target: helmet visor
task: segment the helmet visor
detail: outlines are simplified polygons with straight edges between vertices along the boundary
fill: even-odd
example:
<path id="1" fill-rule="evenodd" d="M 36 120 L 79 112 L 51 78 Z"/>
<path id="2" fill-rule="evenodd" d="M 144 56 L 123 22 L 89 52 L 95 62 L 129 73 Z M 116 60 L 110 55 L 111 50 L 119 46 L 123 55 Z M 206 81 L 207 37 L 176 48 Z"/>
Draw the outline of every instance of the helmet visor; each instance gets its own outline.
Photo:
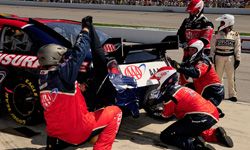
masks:
<path id="1" fill-rule="evenodd" d="M 187 50 L 188 50 L 188 54 L 190 57 L 194 55 L 194 54 L 198 52 L 198 49 L 195 47 L 188 47 Z"/>
<path id="2" fill-rule="evenodd" d="M 224 26 L 225 24 L 224 20 L 223 22 L 222 20 L 220 23 L 220 26 Z"/>

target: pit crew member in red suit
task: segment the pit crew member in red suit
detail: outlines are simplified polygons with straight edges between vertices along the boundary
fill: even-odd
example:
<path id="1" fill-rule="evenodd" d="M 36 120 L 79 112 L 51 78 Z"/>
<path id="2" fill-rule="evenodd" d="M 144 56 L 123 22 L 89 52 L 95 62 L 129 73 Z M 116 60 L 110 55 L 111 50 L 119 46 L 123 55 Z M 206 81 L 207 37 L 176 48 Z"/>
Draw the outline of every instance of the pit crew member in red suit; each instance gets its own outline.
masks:
<path id="1" fill-rule="evenodd" d="M 210 43 L 214 29 L 213 30 L 214 27 L 211 21 L 210 21 L 205 17 L 203 13 L 204 7 L 204 2 L 201 0 L 191 0 L 188 5 L 186 9 L 186 10 L 189 14 L 189 18 L 185 18 L 180 27 L 178 30 L 177 34 L 179 37 L 180 42 L 185 50 L 186 45 L 190 40 L 195 38 L 203 41 L 205 45 L 204 48 L 204 53 L 208 55 L 210 54 Z M 183 61 L 185 61 L 186 55 L 187 54 L 184 50 L 184 54 Z"/>
<path id="2" fill-rule="evenodd" d="M 122 116 L 122 113 L 119 107 L 115 106 L 110 106 L 93 112 L 89 112 L 86 105 L 85 100 L 76 81 L 79 69 L 86 56 L 86 52 L 89 51 L 92 40 L 89 36 L 93 34 L 92 17 L 88 16 L 83 18 L 81 31 L 77 38 L 76 42 L 70 53 L 71 54 L 67 60 L 63 59 L 63 55 L 69 50 L 63 46 L 56 44 L 49 44 L 40 48 L 38 52 L 38 57 L 41 67 L 39 83 L 40 83 L 40 93 L 41 103 L 44 109 L 44 115 L 46 123 L 47 139 L 47 145 L 46 149 L 51 150 L 51 149 L 55 150 L 62 149 L 72 144 L 75 145 L 80 144 L 94 137 L 97 139 L 94 144 L 93 149 L 96 150 L 111 150 L 115 138 L 119 128 Z M 91 48 L 94 52 L 96 50 Z"/>
<path id="3" fill-rule="evenodd" d="M 155 73 L 154 77 L 159 80 L 160 84 L 159 88 L 160 92 L 159 97 L 157 100 L 159 102 L 164 102 L 164 110 L 162 113 L 163 116 L 167 118 L 175 115 L 178 120 L 161 132 L 160 136 L 160 140 L 165 143 L 171 145 L 176 146 L 182 149 L 189 150 L 212 150 L 216 149 L 204 141 L 211 142 L 220 143 L 228 147 L 233 147 L 233 142 L 231 138 L 226 134 L 225 130 L 221 127 L 216 128 L 212 128 L 219 120 L 219 114 L 217 109 L 211 102 L 206 100 L 200 95 L 192 89 L 178 85 L 178 76 L 176 70 L 171 67 L 167 66 L 162 68 L 161 68 Z"/>
<path id="4" fill-rule="evenodd" d="M 188 57 L 188 53 L 186 50 L 187 43 L 192 39 L 199 39 L 203 41 L 205 46 L 204 47 L 204 53 L 209 56 L 210 54 L 210 43 L 214 29 L 214 26 L 212 22 L 208 20 L 208 18 L 204 16 L 203 12 L 204 10 L 204 4 L 203 0 L 191 0 L 188 5 L 186 9 L 186 10 L 189 14 L 189 18 L 185 18 L 177 32 L 178 37 L 179 35 L 180 44 L 184 51 L 182 62 L 184 62 L 189 59 Z M 180 82 L 187 82 L 187 78 L 189 78 L 182 74 L 180 74 Z"/>
<path id="5" fill-rule="evenodd" d="M 224 86 L 222 85 L 218 75 L 217 74 L 214 67 L 209 58 L 205 55 L 204 56 L 203 49 L 204 45 L 202 41 L 197 39 L 194 39 L 189 41 L 187 49 L 188 53 L 189 60 L 180 64 L 173 60 L 169 59 L 170 64 L 181 74 L 183 74 L 187 77 L 191 77 L 193 80 L 193 84 L 196 92 L 198 92 L 204 98 L 211 101 L 215 106 L 218 106 L 224 98 Z M 219 108 L 220 116 L 221 118 L 225 115 Z"/>

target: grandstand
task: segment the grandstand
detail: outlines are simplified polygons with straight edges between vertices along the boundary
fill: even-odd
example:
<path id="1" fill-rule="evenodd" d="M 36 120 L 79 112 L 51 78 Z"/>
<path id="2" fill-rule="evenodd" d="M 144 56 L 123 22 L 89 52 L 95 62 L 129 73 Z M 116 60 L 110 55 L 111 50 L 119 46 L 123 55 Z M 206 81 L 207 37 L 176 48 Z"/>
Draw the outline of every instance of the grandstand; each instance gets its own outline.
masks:
<path id="1" fill-rule="evenodd" d="M 106 4 L 125 5 L 133 5 L 152 6 L 169 6 L 186 7 L 188 3 L 189 0 L 34 0 L 32 1 L 48 2 L 52 2 L 71 3 L 78 3 L 97 4 Z M 210 7 L 210 8 L 214 7 L 223 8 L 250 8 L 250 0 L 204 0 L 205 2 L 206 7 Z"/>

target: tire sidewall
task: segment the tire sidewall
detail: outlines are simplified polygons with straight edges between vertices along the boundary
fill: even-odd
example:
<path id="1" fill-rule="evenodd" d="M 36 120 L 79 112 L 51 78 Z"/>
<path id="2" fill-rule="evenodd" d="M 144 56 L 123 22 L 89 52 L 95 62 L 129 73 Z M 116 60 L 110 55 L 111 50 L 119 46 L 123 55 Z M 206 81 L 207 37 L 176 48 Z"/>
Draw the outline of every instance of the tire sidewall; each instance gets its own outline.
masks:
<path id="1" fill-rule="evenodd" d="M 39 81 L 35 79 L 30 77 L 21 76 L 23 77 L 13 77 L 15 78 L 7 77 L 7 79 L 5 81 L 4 85 L 2 88 L 4 92 L 3 99 L 3 100 L 8 112 L 12 119 L 13 119 L 18 123 L 24 125 L 33 125 L 38 123 L 41 122 L 42 118 L 41 108 L 39 100 L 39 93 L 37 81 Z M 29 114 L 22 114 L 21 111 L 18 110 L 18 106 L 16 106 L 17 102 L 16 103 L 16 99 L 14 99 L 14 90 L 19 86 L 26 86 L 27 90 L 28 88 L 34 98 L 33 100 L 34 102 L 33 103 L 32 110 L 30 110 Z"/>

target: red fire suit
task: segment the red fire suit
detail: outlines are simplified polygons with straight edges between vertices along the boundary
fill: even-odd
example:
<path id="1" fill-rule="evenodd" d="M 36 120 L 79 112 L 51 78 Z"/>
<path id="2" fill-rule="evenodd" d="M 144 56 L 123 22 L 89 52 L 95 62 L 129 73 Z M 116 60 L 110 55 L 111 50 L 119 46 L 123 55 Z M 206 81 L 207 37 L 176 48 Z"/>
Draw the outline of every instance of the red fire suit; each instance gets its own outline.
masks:
<path id="1" fill-rule="evenodd" d="M 214 68 L 214 67 L 208 57 L 204 56 L 200 56 L 200 59 L 191 63 L 182 63 L 178 69 L 176 70 L 180 73 L 192 78 L 193 80 L 195 91 L 196 91 L 206 99 L 208 99 L 216 106 L 218 106 L 221 102 L 224 97 L 224 86 L 222 85 L 220 80 Z"/>
<path id="2" fill-rule="evenodd" d="M 47 134 L 51 137 L 57 138 L 71 144 L 79 144 L 87 140 L 91 134 L 93 132 L 98 129 L 103 128 L 102 132 L 100 133 L 97 141 L 94 146 L 94 150 L 110 150 L 111 148 L 121 122 L 122 114 L 121 110 L 116 106 L 110 106 L 103 109 L 98 110 L 94 112 L 89 112 L 86 105 L 84 97 L 83 97 L 76 81 L 78 71 L 86 55 L 86 51 L 88 51 L 90 47 L 90 38 L 86 32 L 82 32 L 78 37 L 77 41 L 72 52 L 71 57 L 66 61 L 58 66 L 50 68 L 49 70 L 41 70 L 40 75 L 39 84 L 40 82 L 40 97 L 41 103 L 44 109 L 44 115 L 46 122 Z"/>
<path id="3" fill-rule="evenodd" d="M 210 54 L 210 41 L 212 37 L 213 31 L 214 26 L 213 25 L 202 13 L 199 17 L 193 20 L 189 18 L 185 18 L 180 27 L 177 33 L 178 36 L 179 34 L 179 39 L 181 44 L 187 43 L 192 39 L 199 39 L 203 41 L 206 41 L 206 43 L 204 43 L 204 53 L 208 55 Z M 183 56 L 184 60 L 187 55 L 187 52 L 184 51 L 184 58 Z"/>
<path id="4" fill-rule="evenodd" d="M 169 94 L 165 96 L 165 101 L 168 101 L 164 105 L 164 110 L 161 114 L 165 117 L 170 117 L 174 114 L 178 120 L 163 131 L 161 133 L 160 137 L 163 142 L 169 144 L 179 147 L 182 149 L 196 149 L 195 146 L 194 140 L 191 139 L 201 136 L 206 140 L 212 142 L 216 142 L 218 141 L 215 135 L 215 129 L 210 128 L 217 123 L 219 119 L 219 114 L 217 109 L 211 102 L 206 100 L 196 92 L 189 88 L 180 86 L 175 84 L 175 87 L 171 90 L 167 92 Z"/>

